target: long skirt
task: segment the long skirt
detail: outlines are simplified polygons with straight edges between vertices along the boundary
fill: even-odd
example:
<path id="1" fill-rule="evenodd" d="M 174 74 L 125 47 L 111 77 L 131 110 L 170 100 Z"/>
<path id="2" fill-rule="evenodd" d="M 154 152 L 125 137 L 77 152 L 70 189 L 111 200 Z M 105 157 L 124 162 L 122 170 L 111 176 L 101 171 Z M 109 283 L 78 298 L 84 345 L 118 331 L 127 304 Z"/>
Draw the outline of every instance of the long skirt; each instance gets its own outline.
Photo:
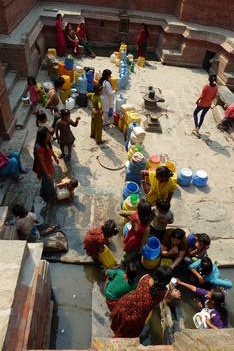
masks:
<path id="1" fill-rule="evenodd" d="M 40 195 L 45 202 L 53 201 L 55 198 L 55 192 L 54 183 L 53 179 L 49 180 L 47 178 L 43 172 L 42 175 L 41 182 Z"/>

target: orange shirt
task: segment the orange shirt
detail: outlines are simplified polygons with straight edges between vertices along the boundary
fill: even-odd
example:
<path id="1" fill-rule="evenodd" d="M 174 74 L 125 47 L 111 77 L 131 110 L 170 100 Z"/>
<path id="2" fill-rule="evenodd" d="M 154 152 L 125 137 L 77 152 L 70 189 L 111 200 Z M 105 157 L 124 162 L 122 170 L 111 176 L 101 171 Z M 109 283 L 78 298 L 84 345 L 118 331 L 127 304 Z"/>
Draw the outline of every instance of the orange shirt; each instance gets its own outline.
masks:
<path id="1" fill-rule="evenodd" d="M 200 97 L 198 102 L 198 106 L 203 107 L 210 107 L 212 103 L 213 100 L 217 94 L 218 88 L 217 84 L 214 85 L 216 86 L 211 86 L 208 84 L 206 84 L 203 89 Z"/>

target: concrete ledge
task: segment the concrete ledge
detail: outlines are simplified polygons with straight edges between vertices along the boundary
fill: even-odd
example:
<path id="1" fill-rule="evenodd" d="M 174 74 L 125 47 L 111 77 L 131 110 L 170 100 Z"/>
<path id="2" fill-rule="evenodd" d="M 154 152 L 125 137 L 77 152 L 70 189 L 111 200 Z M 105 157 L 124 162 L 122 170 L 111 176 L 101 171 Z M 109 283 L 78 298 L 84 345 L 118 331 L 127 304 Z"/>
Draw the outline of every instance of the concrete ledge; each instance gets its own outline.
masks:
<path id="1" fill-rule="evenodd" d="M 234 102 L 234 93 L 226 86 L 219 86 L 218 91 L 218 98 L 216 104 L 216 105 L 220 105 L 224 106 L 225 105 L 229 106 L 230 104 Z"/>
<path id="2" fill-rule="evenodd" d="M 212 109 L 213 116 L 216 122 L 217 123 L 221 122 L 221 121 L 224 117 L 224 108 L 221 106 L 219 105 L 217 105 L 213 108 Z"/>

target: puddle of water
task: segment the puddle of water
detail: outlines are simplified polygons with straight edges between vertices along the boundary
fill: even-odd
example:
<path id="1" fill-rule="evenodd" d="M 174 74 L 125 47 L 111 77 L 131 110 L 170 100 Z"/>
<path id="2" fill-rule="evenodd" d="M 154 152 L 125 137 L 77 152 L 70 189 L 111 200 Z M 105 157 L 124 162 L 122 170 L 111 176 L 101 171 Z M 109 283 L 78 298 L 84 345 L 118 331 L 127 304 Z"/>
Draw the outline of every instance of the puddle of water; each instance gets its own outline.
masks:
<path id="1" fill-rule="evenodd" d="M 74 348 L 79 349 L 86 349 L 90 347 L 91 340 L 92 320 L 92 283 L 104 280 L 104 272 L 97 267 L 93 266 L 86 266 L 59 264 L 50 264 L 51 277 L 54 296 L 56 303 L 56 307 L 53 319 L 51 338 L 51 348 L 58 349 L 70 349 Z M 159 306 L 157 306 L 153 312 L 150 324 L 146 326 L 141 335 L 140 340 L 143 345 L 155 345 L 163 343 Z M 193 299 L 194 295 L 188 290 L 181 287 L 182 298 L 181 307 L 186 328 L 195 329 L 192 317 L 198 310 L 197 304 Z M 226 305 L 229 312 L 230 321 L 230 325 L 234 326 L 234 292 L 231 288 L 226 297 Z M 232 280 L 233 274 L 233 269 L 226 269 L 221 269 L 221 276 Z"/>
<path id="2" fill-rule="evenodd" d="M 52 324 L 51 339 L 50 347 L 54 349 L 89 349 L 91 341 L 92 319 L 92 283 L 103 279 L 103 273 L 94 266 L 85 267 L 78 265 L 71 265 L 56 263 L 50 263 L 50 269 L 53 293 L 55 301 L 55 306 Z"/>

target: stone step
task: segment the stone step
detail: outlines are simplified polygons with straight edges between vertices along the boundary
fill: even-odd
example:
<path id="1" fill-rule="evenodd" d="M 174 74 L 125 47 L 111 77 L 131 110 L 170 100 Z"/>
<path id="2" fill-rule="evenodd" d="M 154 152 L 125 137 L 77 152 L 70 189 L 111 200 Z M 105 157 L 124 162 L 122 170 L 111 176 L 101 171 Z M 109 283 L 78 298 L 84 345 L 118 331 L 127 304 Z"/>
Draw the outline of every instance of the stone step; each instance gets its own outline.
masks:
<path id="1" fill-rule="evenodd" d="M 17 240 L 18 238 L 16 227 L 15 225 L 4 225 L 3 230 L 1 237 L 2 240 Z"/>
<path id="2" fill-rule="evenodd" d="M 0 206 L 0 240 L 4 231 L 4 225 L 8 212 L 8 206 Z"/>
<path id="3" fill-rule="evenodd" d="M 15 84 L 18 79 L 19 75 L 17 71 L 9 70 L 7 70 L 5 74 L 5 81 L 8 93 L 9 95 L 13 89 Z"/>
<path id="4" fill-rule="evenodd" d="M 0 205 L 2 204 L 9 188 L 10 184 L 10 178 L 5 177 L 1 177 L 0 180 Z"/>
<path id="5" fill-rule="evenodd" d="M 2 68 L 4 76 L 7 74 L 8 66 L 8 64 L 6 63 L 2 63 Z"/>
<path id="6" fill-rule="evenodd" d="M 15 112 L 16 124 L 16 129 L 23 129 L 26 125 L 30 116 L 31 114 L 32 116 L 32 110 L 31 106 L 27 106 L 27 107 L 21 102 L 20 102 Z M 35 116 L 33 116 L 34 118 L 35 120 Z"/>
<path id="7" fill-rule="evenodd" d="M 15 83 L 14 86 L 9 95 L 9 100 L 11 109 L 14 114 L 18 106 L 21 101 L 22 97 L 23 96 L 27 86 L 27 80 L 23 78 L 19 78 Z"/>

